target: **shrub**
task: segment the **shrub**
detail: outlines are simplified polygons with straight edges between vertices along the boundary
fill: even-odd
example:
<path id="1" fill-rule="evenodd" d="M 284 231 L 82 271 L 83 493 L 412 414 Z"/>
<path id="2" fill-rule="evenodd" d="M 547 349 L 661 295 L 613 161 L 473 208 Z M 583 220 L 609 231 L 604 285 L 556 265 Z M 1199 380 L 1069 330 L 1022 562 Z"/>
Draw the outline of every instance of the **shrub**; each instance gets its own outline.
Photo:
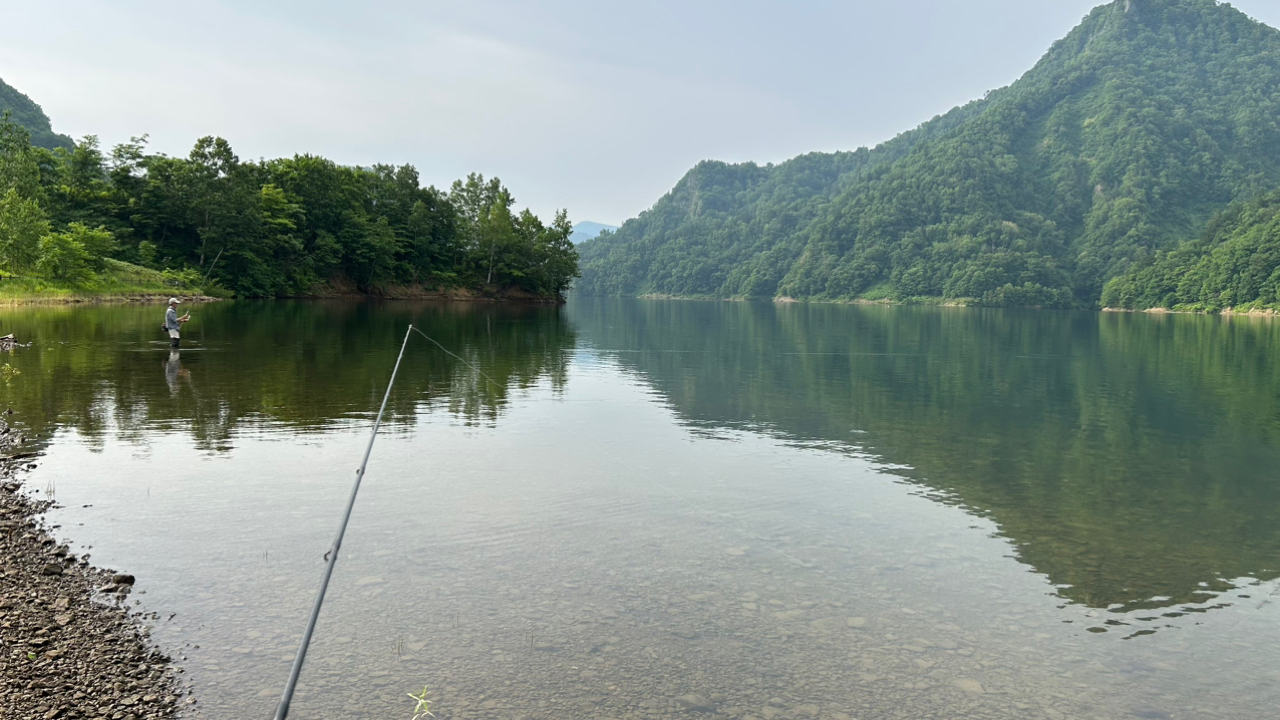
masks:
<path id="1" fill-rule="evenodd" d="M 48 278 L 73 283 L 82 283 L 92 278 L 93 274 L 90 268 L 92 257 L 81 242 L 71 233 L 55 233 L 44 236 L 39 242 L 40 256 L 37 266 L 38 271 Z"/>

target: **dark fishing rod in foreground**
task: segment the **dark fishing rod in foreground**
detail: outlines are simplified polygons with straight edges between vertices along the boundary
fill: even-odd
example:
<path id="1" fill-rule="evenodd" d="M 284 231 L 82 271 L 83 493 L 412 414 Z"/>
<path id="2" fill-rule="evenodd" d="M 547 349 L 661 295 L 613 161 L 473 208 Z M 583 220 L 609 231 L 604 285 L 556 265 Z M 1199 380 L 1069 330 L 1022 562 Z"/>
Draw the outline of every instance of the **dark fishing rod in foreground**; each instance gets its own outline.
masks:
<path id="1" fill-rule="evenodd" d="M 341 545 L 364 474 L 397 373 L 411 334 L 416 329 L 409 325 L 392 373 L 365 451 L 362 463 L 356 473 L 356 478 L 335 539 L 325 558 L 327 562 L 316 599 L 275 716 L 275 720 L 286 720 L 291 702 L 317 621 L 334 567 L 337 561 Z"/>

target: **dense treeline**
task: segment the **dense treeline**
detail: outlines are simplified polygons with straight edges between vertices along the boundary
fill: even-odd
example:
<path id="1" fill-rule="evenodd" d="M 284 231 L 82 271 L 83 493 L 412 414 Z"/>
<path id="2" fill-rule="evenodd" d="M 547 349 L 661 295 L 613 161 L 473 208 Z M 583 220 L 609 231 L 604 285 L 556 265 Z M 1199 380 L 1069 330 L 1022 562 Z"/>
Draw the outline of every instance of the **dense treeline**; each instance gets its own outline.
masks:
<path id="1" fill-rule="evenodd" d="M 1132 309 L 1165 308 L 1180 310 L 1216 311 L 1230 308 L 1237 311 L 1280 308 L 1280 192 L 1274 192 L 1252 202 L 1234 205 L 1212 221 L 1203 237 L 1166 252 L 1158 252 L 1131 267 L 1125 274 L 1110 281 L 1104 289 L 1102 302 L 1105 306 Z"/>
<path id="2" fill-rule="evenodd" d="M 235 295 L 257 297 L 323 294 L 350 284 L 367 293 L 404 285 L 500 292 L 522 292 L 544 298 L 557 298 L 577 274 L 577 253 L 568 238 L 573 229 L 563 210 L 547 225 L 528 210 L 515 212 L 513 195 L 496 179 L 473 174 L 446 192 L 422 186 L 413 166 L 346 167 L 313 155 L 255 162 L 241 162 L 225 139 L 202 137 L 185 159 L 147 152 L 145 136 L 103 152 L 93 135 L 67 149 L 32 146 L 27 129 L 6 119 L 0 126 L 0 269 L 19 276 L 35 275 L 73 284 L 94 277 L 108 257 L 169 272 L 192 283 L 218 285 Z"/>
<path id="3" fill-rule="evenodd" d="M 1200 234 L 1209 218 L 1227 206 L 1280 186 L 1280 33 L 1212 0 L 1122 0 L 1096 9 L 1019 81 L 870 151 L 807 155 L 773 167 L 701 163 L 651 209 L 613 233 L 581 245 L 584 277 L 576 286 L 583 294 L 737 297 L 964 299 L 992 305 L 1097 306 L 1104 283 L 1151 254 Z"/>

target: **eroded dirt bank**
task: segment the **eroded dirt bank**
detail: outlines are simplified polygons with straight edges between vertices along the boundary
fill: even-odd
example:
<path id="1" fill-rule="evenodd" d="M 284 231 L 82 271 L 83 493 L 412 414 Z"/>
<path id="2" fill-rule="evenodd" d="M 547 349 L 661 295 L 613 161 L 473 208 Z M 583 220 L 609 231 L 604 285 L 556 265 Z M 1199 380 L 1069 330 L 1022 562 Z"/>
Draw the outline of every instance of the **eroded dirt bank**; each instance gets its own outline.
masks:
<path id="1" fill-rule="evenodd" d="M 10 307 L 40 305 L 123 304 L 164 304 L 169 297 L 177 297 L 185 304 L 201 304 L 221 301 L 219 298 L 196 294 L 160 294 L 125 293 L 119 294 L 84 295 L 36 295 L 21 297 L 0 298 L 0 306 Z"/>

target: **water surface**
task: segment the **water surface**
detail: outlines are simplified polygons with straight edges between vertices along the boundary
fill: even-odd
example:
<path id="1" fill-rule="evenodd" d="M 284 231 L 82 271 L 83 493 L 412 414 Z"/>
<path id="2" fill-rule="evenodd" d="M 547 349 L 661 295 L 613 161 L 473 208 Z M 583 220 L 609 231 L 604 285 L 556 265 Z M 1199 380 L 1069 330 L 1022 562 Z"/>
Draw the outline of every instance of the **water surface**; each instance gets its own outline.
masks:
<path id="1" fill-rule="evenodd" d="M 439 718 L 688 718 L 691 703 L 731 718 L 1266 717 L 1280 701 L 1280 593 L 1280 375 L 1274 366 L 1280 326 L 1266 320 L 1077 313 L 577 299 L 564 309 L 429 304 L 227 303 L 198 308 L 180 354 L 165 348 L 155 306 L 4 309 L 0 324 L 34 345 L 4 359 L 20 371 L 0 391 L 46 452 L 27 484 L 63 504 L 50 518 L 96 562 L 138 574 L 137 609 L 155 613 L 155 639 L 181 657 L 205 718 L 270 717 L 388 373 L 411 321 L 466 361 L 412 341 L 336 573 L 292 717 L 409 717 L 408 692 L 430 686 Z"/>

